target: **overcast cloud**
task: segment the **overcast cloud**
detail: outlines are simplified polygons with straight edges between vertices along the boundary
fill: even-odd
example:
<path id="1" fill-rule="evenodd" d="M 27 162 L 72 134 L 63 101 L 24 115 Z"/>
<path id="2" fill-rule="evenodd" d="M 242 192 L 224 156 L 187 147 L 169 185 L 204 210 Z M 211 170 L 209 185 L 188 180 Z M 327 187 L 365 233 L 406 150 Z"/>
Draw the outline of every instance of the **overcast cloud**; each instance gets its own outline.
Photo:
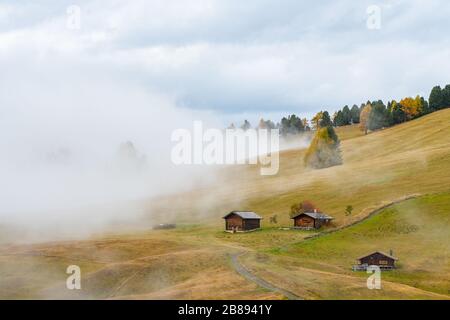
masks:
<path id="1" fill-rule="evenodd" d="M 335 109 L 345 104 L 359 103 L 372 98 L 390 99 L 418 93 L 427 94 L 433 85 L 448 82 L 449 59 L 450 2 L 437 0 L 335 1 L 273 1 L 265 0 L 243 1 L 205 0 L 189 1 L 174 0 L 129 1 L 41 1 L 3 2 L 0 8 L 0 47 L 2 70 L 6 67 L 16 74 L 13 62 L 34 61 L 41 70 L 54 65 L 54 58 L 64 60 L 64 68 L 70 70 L 73 66 L 118 73 L 130 83 L 150 88 L 174 97 L 177 105 L 195 109 L 212 109 L 220 113 L 271 112 L 295 111 L 299 113 L 313 112 L 323 108 Z M 66 9 L 71 3 L 81 7 L 81 30 L 70 30 L 65 27 L 67 18 Z M 368 6 L 374 4 L 381 7 L 381 30 L 369 30 L 366 26 Z M 2 81 L 7 81 L 11 74 L 2 72 Z"/>
<path id="2" fill-rule="evenodd" d="M 182 175 L 186 170 L 174 172 L 170 164 L 170 132 L 181 127 L 191 128 L 193 120 L 201 119 L 211 126 L 219 127 L 248 118 L 254 123 L 261 116 L 277 121 L 289 112 L 309 116 L 322 109 L 332 111 L 345 105 L 380 98 L 384 100 L 419 94 L 427 96 L 433 85 L 449 83 L 450 59 L 450 2 L 442 0 L 329 1 L 267 0 L 153 0 L 25 1 L 0 1 L 0 173 L 1 213 L 37 208 L 44 210 L 71 202 L 82 204 L 92 197 L 101 202 L 122 195 L 127 199 L 169 190 L 183 185 Z M 108 169 L 119 144 L 130 139 L 151 163 L 148 178 L 130 183 L 128 177 L 116 180 Z M 378 5 L 381 10 L 381 29 L 369 30 L 366 25 L 369 5 Z M 66 149 L 71 158 L 62 167 L 40 160 Z M 71 4 L 81 8 L 80 29 L 67 28 Z"/>

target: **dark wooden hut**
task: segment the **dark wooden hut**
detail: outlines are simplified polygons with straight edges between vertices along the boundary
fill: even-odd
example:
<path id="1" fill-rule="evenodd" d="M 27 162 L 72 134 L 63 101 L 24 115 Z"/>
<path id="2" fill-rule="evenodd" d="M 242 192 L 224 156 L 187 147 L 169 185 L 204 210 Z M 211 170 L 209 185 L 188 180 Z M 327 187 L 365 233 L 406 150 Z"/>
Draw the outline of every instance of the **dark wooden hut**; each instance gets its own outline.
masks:
<path id="1" fill-rule="evenodd" d="M 374 265 L 380 267 L 380 269 L 389 270 L 395 268 L 395 263 L 398 259 L 391 254 L 387 254 L 380 251 L 376 251 L 374 252 L 363 256 L 357 259 L 358 265 L 354 266 L 354 270 L 366 270 L 368 266 Z"/>
<path id="2" fill-rule="evenodd" d="M 222 218 L 225 219 L 225 227 L 226 231 L 234 232 L 238 232 L 249 231 L 254 230 L 260 228 L 260 223 L 261 217 L 255 213 L 250 211 L 233 211 Z"/>
<path id="3" fill-rule="evenodd" d="M 320 213 L 315 211 L 313 212 L 305 212 L 299 213 L 291 217 L 294 221 L 294 227 L 296 228 L 309 229 L 317 229 L 324 225 L 327 225 L 334 218 L 323 213 Z"/>

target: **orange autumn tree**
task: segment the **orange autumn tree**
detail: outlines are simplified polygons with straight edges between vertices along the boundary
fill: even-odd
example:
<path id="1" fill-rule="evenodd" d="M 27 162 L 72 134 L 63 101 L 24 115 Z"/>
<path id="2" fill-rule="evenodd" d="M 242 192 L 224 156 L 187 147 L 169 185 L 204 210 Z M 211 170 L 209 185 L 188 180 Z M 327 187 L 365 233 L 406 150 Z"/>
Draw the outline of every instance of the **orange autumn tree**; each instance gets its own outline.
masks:
<path id="1" fill-rule="evenodd" d="M 315 205 L 315 204 L 308 200 L 304 200 L 304 201 L 295 204 L 291 206 L 290 217 L 292 217 L 300 213 L 309 212 L 314 212 L 316 209 L 319 213 L 320 212 L 320 208 L 319 210 Z"/>
<path id="2" fill-rule="evenodd" d="M 419 95 L 415 97 L 417 98 L 408 97 L 403 99 L 398 103 L 401 105 L 401 109 L 403 110 L 406 115 L 407 119 L 410 120 L 417 117 L 418 116 L 423 112 L 423 105 L 421 97 Z"/>

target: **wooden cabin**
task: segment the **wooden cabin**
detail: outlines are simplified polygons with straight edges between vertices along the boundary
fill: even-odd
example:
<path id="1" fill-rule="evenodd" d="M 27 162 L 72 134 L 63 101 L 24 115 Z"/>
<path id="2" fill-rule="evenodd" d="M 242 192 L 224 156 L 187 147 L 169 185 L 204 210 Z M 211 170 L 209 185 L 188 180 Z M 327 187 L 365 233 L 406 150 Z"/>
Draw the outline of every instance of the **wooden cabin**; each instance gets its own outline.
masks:
<path id="1" fill-rule="evenodd" d="M 380 251 L 377 251 L 361 257 L 357 259 L 358 265 L 354 266 L 353 270 L 366 270 L 368 266 L 374 265 L 379 267 L 385 270 L 395 269 L 395 263 L 398 259 L 391 254 L 387 254 Z"/>
<path id="2" fill-rule="evenodd" d="M 309 229 L 317 229 L 324 225 L 329 224 L 334 218 L 323 213 L 320 213 L 315 210 L 314 212 L 307 212 L 299 213 L 291 217 L 294 221 L 294 228 Z"/>
<path id="3" fill-rule="evenodd" d="M 260 228 L 260 220 L 263 218 L 253 212 L 247 211 L 233 211 L 222 218 L 225 219 L 225 230 L 231 232 L 242 232 L 255 230 Z"/>

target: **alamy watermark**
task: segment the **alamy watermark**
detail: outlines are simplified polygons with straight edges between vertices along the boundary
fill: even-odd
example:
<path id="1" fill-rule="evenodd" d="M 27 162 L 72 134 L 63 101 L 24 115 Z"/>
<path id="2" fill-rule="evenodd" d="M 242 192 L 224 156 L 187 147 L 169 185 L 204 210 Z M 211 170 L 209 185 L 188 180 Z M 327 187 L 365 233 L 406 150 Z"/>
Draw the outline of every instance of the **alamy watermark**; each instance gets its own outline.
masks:
<path id="1" fill-rule="evenodd" d="M 66 285 L 67 289 L 72 290 L 80 290 L 81 288 L 81 270 L 79 266 L 75 265 L 71 265 L 67 267 L 66 273 L 71 275 L 66 279 Z"/>
<path id="2" fill-rule="evenodd" d="M 366 25 L 369 30 L 377 30 L 381 29 L 381 7 L 377 5 L 372 5 L 368 7 L 367 7 L 366 11 L 367 15 Z"/>
<path id="3" fill-rule="evenodd" d="M 373 265 L 371 265 L 367 267 L 367 273 L 371 274 L 368 278 L 366 282 L 367 288 L 371 290 L 376 289 L 378 290 L 381 289 L 381 270 L 379 266 Z"/>
<path id="4" fill-rule="evenodd" d="M 185 129 L 177 129 L 172 133 L 171 140 L 177 144 L 172 147 L 171 158 L 172 162 L 177 165 L 222 165 L 245 164 L 258 164 L 261 166 L 260 171 L 260 175 L 274 175 L 278 173 L 279 167 L 279 129 L 228 129 L 224 130 L 216 129 L 204 129 L 202 121 L 194 121 L 192 131 Z"/>
<path id="5" fill-rule="evenodd" d="M 81 9 L 79 6 L 75 5 L 70 5 L 66 10 L 67 17 L 66 18 L 66 27 L 71 30 L 80 30 L 81 28 Z"/>

